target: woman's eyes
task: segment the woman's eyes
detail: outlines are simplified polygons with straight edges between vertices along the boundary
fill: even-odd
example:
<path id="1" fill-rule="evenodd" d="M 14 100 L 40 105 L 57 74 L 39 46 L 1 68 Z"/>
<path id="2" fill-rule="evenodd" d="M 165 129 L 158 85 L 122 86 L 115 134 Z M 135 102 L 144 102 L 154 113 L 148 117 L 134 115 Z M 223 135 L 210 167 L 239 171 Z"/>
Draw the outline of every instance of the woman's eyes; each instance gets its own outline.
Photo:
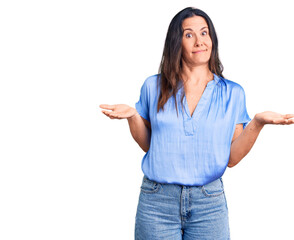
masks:
<path id="1" fill-rule="evenodd" d="M 193 34 L 192 33 L 188 33 L 187 32 L 186 37 L 189 38 L 193 37 Z M 208 34 L 207 31 L 203 31 L 201 34 L 203 35 L 204 32 L 206 34 L 204 36 Z"/>

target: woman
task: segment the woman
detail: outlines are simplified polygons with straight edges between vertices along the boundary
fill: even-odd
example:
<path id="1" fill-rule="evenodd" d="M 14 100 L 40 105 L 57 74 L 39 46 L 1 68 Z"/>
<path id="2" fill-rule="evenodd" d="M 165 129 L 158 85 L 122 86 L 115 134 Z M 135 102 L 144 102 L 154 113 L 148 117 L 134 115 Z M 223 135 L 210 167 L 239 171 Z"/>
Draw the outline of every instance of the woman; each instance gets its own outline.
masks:
<path id="1" fill-rule="evenodd" d="M 142 170 L 144 174 L 137 210 L 135 229 L 135 239 L 151 240 L 162 239 L 205 239 L 222 240 L 230 238 L 228 211 L 222 176 L 227 166 L 232 167 L 239 163 L 250 150 L 261 130 L 265 124 L 294 124 L 294 114 L 283 115 L 268 111 L 256 114 L 252 120 L 246 111 L 245 93 L 242 87 L 237 83 L 224 78 L 222 74 L 223 68 L 218 56 L 218 42 L 215 30 L 212 22 L 208 15 L 199 9 L 189 7 L 181 11 L 172 19 L 167 34 L 159 74 L 147 78 L 142 86 L 140 98 L 134 108 L 124 104 L 108 105 L 100 105 L 100 107 L 111 111 L 101 111 L 111 119 L 127 119 L 133 138 L 146 153 L 142 160 Z"/>

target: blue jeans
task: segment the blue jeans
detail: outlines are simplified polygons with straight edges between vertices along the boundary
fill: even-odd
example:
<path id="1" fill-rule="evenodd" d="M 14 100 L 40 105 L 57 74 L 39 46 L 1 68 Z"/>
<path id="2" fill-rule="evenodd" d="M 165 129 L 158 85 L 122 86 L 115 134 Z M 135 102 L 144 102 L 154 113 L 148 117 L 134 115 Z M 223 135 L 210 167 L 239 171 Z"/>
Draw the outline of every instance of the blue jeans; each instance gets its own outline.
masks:
<path id="1" fill-rule="evenodd" d="M 144 175 L 141 187 L 135 222 L 135 240 L 225 240 L 229 240 L 230 236 L 229 221 L 227 203 L 225 195 L 223 182 L 221 178 L 202 186 L 187 186 L 183 185 L 159 183 L 149 179 Z"/>

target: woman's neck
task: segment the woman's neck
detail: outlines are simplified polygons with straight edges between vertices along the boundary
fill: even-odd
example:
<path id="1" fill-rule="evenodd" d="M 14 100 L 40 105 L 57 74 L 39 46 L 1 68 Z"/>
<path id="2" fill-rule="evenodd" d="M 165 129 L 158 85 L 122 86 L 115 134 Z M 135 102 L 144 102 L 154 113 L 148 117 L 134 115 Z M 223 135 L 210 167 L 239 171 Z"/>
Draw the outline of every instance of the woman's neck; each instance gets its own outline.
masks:
<path id="1" fill-rule="evenodd" d="M 200 85 L 206 84 L 210 81 L 213 80 L 214 76 L 212 72 L 209 69 L 207 65 L 202 65 L 191 67 L 185 64 L 183 64 L 181 76 L 183 83 L 187 84 Z"/>

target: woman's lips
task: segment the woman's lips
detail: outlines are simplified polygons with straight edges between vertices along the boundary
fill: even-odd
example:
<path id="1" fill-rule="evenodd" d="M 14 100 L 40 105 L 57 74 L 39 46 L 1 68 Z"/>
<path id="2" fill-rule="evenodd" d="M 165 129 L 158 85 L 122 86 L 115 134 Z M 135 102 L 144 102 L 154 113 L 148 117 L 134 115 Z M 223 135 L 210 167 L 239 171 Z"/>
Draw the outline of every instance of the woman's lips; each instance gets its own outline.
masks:
<path id="1" fill-rule="evenodd" d="M 204 52 L 206 50 L 203 50 L 194 52 L 192 53 L 197 53 Z"/>

